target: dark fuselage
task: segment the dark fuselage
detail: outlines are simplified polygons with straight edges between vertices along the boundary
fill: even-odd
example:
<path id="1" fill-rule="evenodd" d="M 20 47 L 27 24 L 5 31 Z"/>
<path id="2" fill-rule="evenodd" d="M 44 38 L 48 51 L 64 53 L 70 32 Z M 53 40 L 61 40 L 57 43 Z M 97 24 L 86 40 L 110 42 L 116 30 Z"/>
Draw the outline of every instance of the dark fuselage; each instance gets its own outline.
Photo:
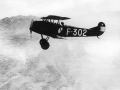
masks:
<path id="1" fill-rule="evenodd" d="M 51 36 L 52 38 L 52 36 L 57 34 L 57 32 L 60 27 L 60 25 L 48 22 L 42 21 L 35 21 L 31 24 L 30 29 L 31 30 L 37 33 L 42 34 L 49 36 Z"/>
<path id="2" fill-rule="evenodd" d="M 81 28 L 74 27 L 65 25 L 63 26 L 59 24 L 51 23 L 53 22 L 41 21 L 36 21 L 32 22 L 32 23 L 30 27 L 30 30 L 35 32 L 41 34 L 53 37 L 54 38 L 58 38 L 58 36 L 61 37 L 80 37 L 95 36 L 99 36 L 103 34 L 104 32 L 105 31 L 101 31 L 101 27 L 102 28 L 104 27 L 97 26 L 89 29 Z"/>

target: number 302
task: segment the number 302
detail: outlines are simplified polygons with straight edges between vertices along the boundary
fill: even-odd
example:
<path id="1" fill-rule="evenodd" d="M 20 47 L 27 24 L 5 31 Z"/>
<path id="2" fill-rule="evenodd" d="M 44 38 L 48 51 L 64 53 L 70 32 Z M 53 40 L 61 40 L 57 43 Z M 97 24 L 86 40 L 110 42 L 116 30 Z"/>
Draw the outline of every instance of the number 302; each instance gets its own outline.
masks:
<path id="1" fill-rule="evenodd" d="M 86 36 L 87 30 L 85 29 L 73 29 L 73 35 L 76 36 Z"/>

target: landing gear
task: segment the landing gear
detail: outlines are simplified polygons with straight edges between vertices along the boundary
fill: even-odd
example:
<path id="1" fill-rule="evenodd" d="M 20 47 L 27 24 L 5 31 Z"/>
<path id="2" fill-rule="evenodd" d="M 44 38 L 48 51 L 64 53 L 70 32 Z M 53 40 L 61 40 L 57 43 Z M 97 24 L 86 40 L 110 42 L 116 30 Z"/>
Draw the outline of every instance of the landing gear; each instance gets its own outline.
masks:
<path id="1" fill-rule="evenodd" d="M 48 49 L 50 45 L 48 41 L 46 41 L 50 38 L 47 37 L 46 39 L 42 38 L 39 42 L 40 44 L 42 49 L 47 50 Z"/>

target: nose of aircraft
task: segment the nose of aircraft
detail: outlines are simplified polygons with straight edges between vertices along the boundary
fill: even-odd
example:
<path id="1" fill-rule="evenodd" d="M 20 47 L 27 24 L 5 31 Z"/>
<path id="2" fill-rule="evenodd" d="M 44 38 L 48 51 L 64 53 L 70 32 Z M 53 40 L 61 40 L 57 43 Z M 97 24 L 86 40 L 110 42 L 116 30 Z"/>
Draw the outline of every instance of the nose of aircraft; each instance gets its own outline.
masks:
<path id="1" fill-rule="evenodd" d="M 99 22 L 98 25 L 99 28 L 100 26 L 100 31 L 104 32 L 105 30 L 105 23 L 101 22 Z"/>

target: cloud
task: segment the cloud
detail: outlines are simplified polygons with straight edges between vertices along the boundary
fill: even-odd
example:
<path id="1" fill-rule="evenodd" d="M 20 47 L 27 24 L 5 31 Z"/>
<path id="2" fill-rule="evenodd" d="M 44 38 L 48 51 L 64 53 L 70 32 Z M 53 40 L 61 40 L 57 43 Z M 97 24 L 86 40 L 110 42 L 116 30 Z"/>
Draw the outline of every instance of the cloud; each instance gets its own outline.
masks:
<path id="1" fill-rule="evenodd" d="M 91 42 L 91 45 L 89 42 L 89 45 L 86 45 L 86 50 L 89 54 L 94 56 L 101 57 L 108 59 L 109 58 L 114 57 L 120 53 L 120 46 L 119 48 L 120 44 L 119 39 L 115 37 L 113 38 L 114 37 L 110 38 L 110 36 L 108 41 L 108 39 L 104 40 L 97 41 L 93 42 L 95 41 Z"/>
<path id="2" fill-rule="evenodd" d="M 76 84 L 82 88 L 87 88 L 91 87 L 91 89 L 95 88 L 99 89 L 102 88 L 102 90 L 104 85 L 107 89 L 108 86 L 112 86 L 113 82 L 112 84 L 113 80 L 115 83 L 119 82 L 119 78 L 117 82 L 117 80 L 116 78 L 114 79 L 115 75 L 119 77 L 119 73 L 113 74 L 115 73 L 114 70 L 119 71 L 119 69 L 113 67 L 112 60 L 116 60 L 116 56 L 119 56 L 120 50 L 119 45 L 120 47 L 119 37 L 116 36 L 116 34 L 113 34 L 113 37 L 110 37 L 108 33 L 107 36 L 107 38 L 101 38 L 100 40 L 96 38 L 70 38 L 67 40 L 60 40 L 50 39 L 50 41 L 51 47 L 46 51 L 42 50 L 40 46 L 39 47 L 39 42 L 40 36 L 38 39 L 35 35 L 35 39 L 32 39 L 31 41 L 24 43 L 23 39 L 25 38 L 22 38 L 21 40 L 22 35 L 18 33 L 17 37 L 13 35 L 13 39 L 12 41 L 6 40 L 9 38 L 3 37 L 5 38 L 1 37 L 6 35 L 5 34 L 1 34 L 0 41 L 0 48 L 1 52 L 0 54 L 4 54 L 8 56 L 13 57 L 17 59 L 23 60 L 23 61 L 27 59 L 38 55 L 39 54 L 40 55 L 40 59 L 45 59 L 46 62 L 51 64 L 52 63 L 56 62 L 57 66 L 62 73 L 68 78 L 68 80 L 69 82 L 71 77 L 73 81 L 74 84 L 74 81 L 79 79 L 79 81 L 76 81 L 80 84 Z M 119 22 L 114 19 L 113 21 L 113 13 L 109 18 L 110 14 L 107 14 L 104 18 L 108 23 L 106 23 L 107 28 L 105 34 L 104 34 L 106 37 L 106 34 L 109 30 L 109 28 L 111 32 L 115 32 L 111 28 L 119 26 Z M 45 10 L 49 11 L 49 9 L 48 7 L 52 7 L 52 8 L 56 7 L 56 5 L 52 4 L 46 8 L 45 9 L 42 5 L 43 10 Z M 61 10 L 64 10 L 65 8 L 64 6 L 62 8 L 62 3 L 61 3 L 59 7 L 63 9 Z M 115 25 L 111 25 L 111 22 L 114 24 L 114 22 L 118 22 L 117 25 L 117 26 Z M 23 44 L 17 45 L 16 44 L 16 43 L 20 44 L 19 40 L 23 41 Z M 94 19 L 93 18 L 89 20 L 90 22 Z M 33 9 L 34 11 L 34 8 L 38 9 L 38 7 L 34 7 Z M 14 40 L 15 44 L 13 46 L 13 42 Z M 67 4 L 65 2 L 63 5 L 65 5 Z M 110 21 L 112 17 L 112 21 L 110 22 L 109 19 Z M 109 83 L 110 84 L 105 84 L 105 83 Z M 67 9 L 68 8 L 66 5 L 66 8 Z M 59 1 L 55 2 L 58 3 Z M 71 5 L 73 4 L 68 4 Z M 25 15 L 24 11 L 23 12 Z M 97 18 L 98 19 L 100 16 Z M 86 22 L 85 25 L 86 27 Z M 6 33 L 9 34 L 11 33 Z"/>

